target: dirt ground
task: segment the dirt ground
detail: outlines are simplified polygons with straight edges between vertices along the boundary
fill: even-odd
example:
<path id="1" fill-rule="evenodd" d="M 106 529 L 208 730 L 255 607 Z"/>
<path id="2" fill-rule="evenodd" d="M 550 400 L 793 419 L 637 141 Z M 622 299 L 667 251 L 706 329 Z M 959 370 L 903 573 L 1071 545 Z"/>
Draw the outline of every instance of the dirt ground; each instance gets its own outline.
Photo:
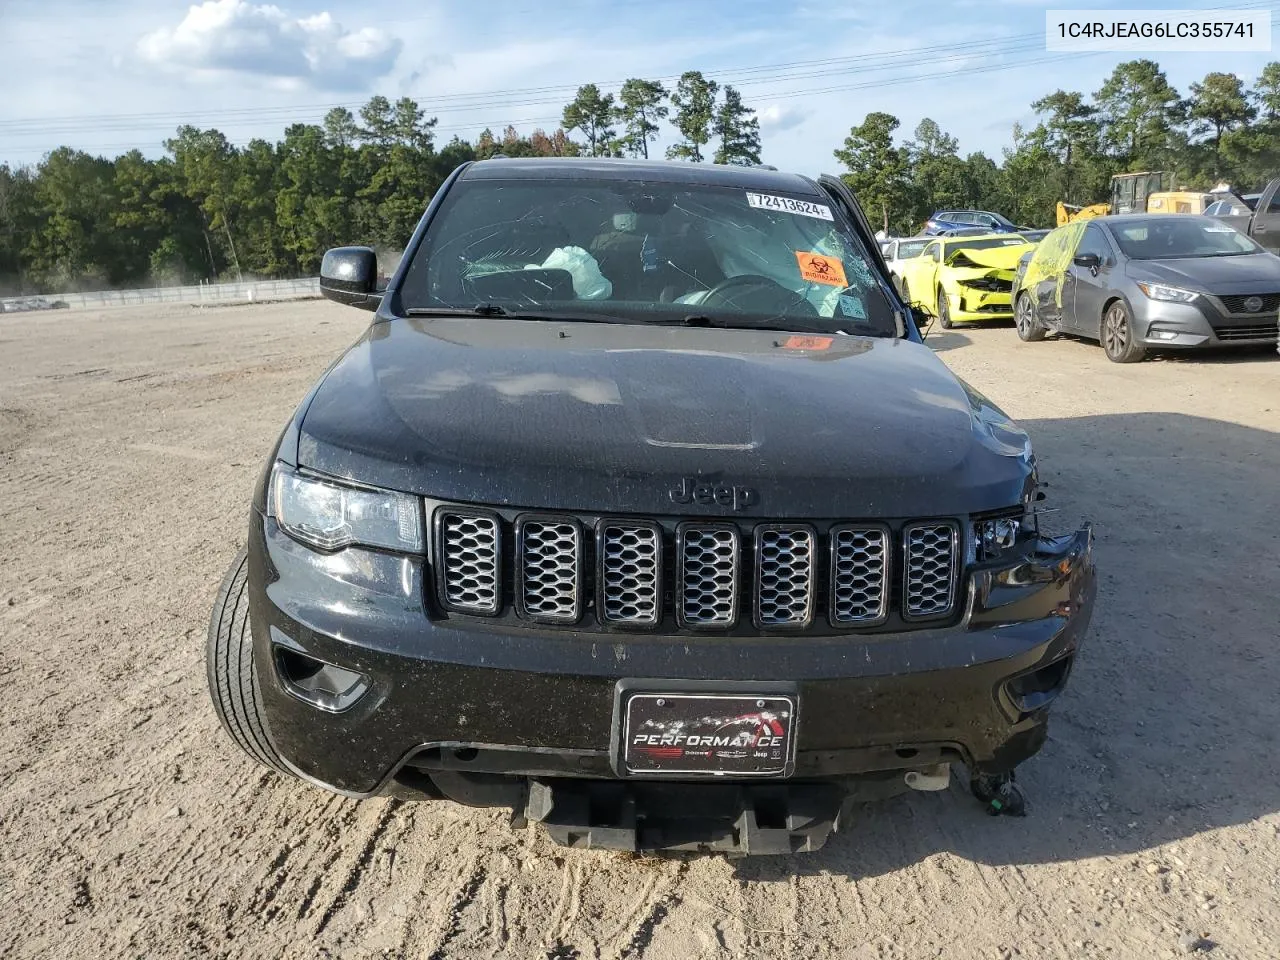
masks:
<path id="1" fill-rule="evenodd" d="M 930 339 L 948 364 L 1031 429 L 1064 529 L 1086 515 L 1097 523 L 1101 591 L 1093 628 L 1042 753 L 1020 771 L 1031 805 L 1027 819 L 987 818 L 960 786 L 869 808 L 860 824 L 815 855 L 730 861 L 719 857 L 650 859 L 557 849 L 536 828 L 513 833 L 502 814 L 447 805 L 345 800 L 256 769 L 221 732 L 205 691 L 205 627 L 216 584 L 243 538 L 248 498 L 262 458 L 306 388 L 369 319 L 358 311 L 315 302 L 211 309 L 184 307 L 13 316 L 0 319 L 0 957 L 18 958 L 385 957 L 651 958 L 1161 958 L 1201 949 L 1220 959 L 1280 957 L 1280 481 L 1280 358 L 1272 351 L 1116 367 L 1095 346 L 1067 340 L 1022 345 L 1010 329 L 963 330 Z"/>

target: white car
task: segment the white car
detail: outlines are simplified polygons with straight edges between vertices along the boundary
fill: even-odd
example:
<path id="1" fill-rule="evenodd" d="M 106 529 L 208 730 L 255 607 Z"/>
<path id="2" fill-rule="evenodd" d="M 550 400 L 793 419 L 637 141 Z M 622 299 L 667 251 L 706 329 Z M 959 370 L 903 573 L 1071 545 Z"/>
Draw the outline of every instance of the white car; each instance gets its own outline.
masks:
<path id="1" fill-rule="evenodd" d="M 922 253 L 926 245 L 934 238 L 927 236 L 900 238 L 890 240 L 882 252 L 896 290 L 901 294 L 902 264 L 905 260 L 917 257 Z"/>

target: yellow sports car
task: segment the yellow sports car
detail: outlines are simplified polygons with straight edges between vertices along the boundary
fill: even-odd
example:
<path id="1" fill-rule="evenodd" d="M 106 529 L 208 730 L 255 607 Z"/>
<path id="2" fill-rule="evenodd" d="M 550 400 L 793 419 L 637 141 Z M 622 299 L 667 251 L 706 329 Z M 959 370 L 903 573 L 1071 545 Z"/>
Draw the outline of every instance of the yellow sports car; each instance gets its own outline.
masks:
<path id="1" fill-rule="evenodd" d="M 954 323 L 998 319 L 1013 319 L 1011 299 L 1012 282 L 1020 257 L 1037 246 L 1018 234 L 1006 233 L 933 239 L 920 256 L 904 261 L 901 266 L 901 291 L 907 302 L 918 302 L 925 311 L 934 315 L 943 329 L 950 329 Z"/>

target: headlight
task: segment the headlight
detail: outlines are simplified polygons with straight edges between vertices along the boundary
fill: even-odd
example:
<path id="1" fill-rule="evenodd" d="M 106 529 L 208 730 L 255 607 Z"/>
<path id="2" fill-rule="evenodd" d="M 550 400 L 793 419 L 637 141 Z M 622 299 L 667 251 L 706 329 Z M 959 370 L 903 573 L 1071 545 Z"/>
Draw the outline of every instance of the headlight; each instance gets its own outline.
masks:
<path id="1" fill-rule="evenodd" d="M 1147 297 L 1153 300 L 1184 303 L 1192 302 L 1200 295 L 1196 292 L 1158 283 L 1139 282 L 1137 285 Z"/>
<path id="2" fill-rule="evenodd" d="M 1022 528 L 1022 521 L 1012 518 L 1003 518 L 976 522 L 974 532 L 976 543 L 978 560 L 994 559 L 999 556 L 1006 550 L 1014 546 L 1019 538 Z"/>
<path id="3" fill-rule="evenodd" d="M 421 505 L 418 498 L 396 492 L 348 487 L 303 476 L 278 462 L 273 470 L 268 511 L 288 534 L 305 543 L 324 550 L 333 550 L 356 544 L 411 553 L 422 553 L 424 545 Z"/>

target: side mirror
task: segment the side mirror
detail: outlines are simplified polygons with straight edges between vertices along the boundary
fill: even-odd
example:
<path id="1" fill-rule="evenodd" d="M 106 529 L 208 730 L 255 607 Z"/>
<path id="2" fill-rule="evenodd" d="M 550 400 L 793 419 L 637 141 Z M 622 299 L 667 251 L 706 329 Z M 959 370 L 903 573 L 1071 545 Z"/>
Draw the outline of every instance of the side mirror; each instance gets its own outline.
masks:
<path id="1" fill-rule="evenodd" d="M 377 310 L 383 296 L 377 288 L 377 258 L 375 252 L 367 247 L 352 246 L 334 248 L 326 251 L 322 260 L 320 275 L 320 289 L 323 296 L 336 302 L 369 310 Z"/>
<path id="2" fill-rule="evenodd" d="M 1073 257 L 1073 263 L 1078 266 L 1093 270 L 1097 270 L 1101 263 L 1100 257 L 1096 254 L 1092 253 L 1087 253 Z"/>

